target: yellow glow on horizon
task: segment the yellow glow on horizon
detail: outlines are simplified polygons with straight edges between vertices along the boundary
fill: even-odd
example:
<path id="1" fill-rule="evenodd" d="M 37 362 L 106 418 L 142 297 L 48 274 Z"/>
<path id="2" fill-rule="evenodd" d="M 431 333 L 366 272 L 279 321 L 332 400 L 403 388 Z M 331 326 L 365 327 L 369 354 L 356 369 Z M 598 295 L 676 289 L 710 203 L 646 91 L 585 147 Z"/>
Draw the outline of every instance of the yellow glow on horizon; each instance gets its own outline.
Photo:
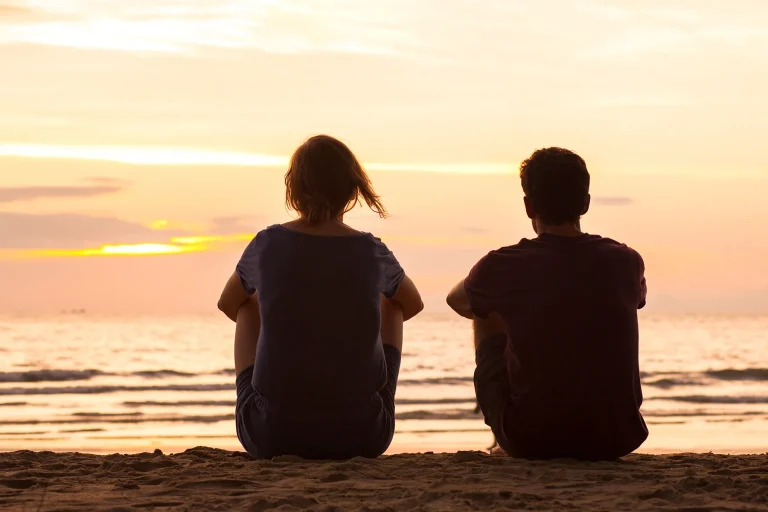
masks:
<path id="1" fill-rule="evenodd" d="M 165 147 L 119 146 L 77 146 L 34 144 L 0 144 L 0 157 L 44 158 L 101 161 L 138 165 L 188 166 L 207 165 L 250 167 L 287 167 L 289 160 L 288 156 L 246 152 Z M 505 163 L 392 163 L 373 162 L 363 164 L 369 171 L 397 171 L 442 172 L 468 174 L 507 174 L 514 171 L 514 165 Z"/>
<path id="2" fill-rule="evenodd" d="M 20 249 L 0 250 L 0 259 L 30 259 L 76 257 L 112 256 L 132 256 L 177 254 L 205 250 L 204 247 L 191 245 L 183 246 L 159 243 L 142 243 L 138 244 L 128 244 L 106 245 L 97 248 L 77 249 Z"/>
<path id="3" fill-rule="evenodd" d="M 233 235 L 209 236 L 199 236 L 177 237 L 171 238 L 171 242 L 175 244 L 190 245 L 208 244 L 212 243 L 221 242 L 250 241 L 254 236 L 254 234 L 237 234 Z"/>
<path id="4" fill-rule="evenodd" d="M 152 222 L 149 227 L 154 230 L 162 230 L 166 228 L 168 226 L 169 222 L 166 220 L 157 220 L 153 222 Z"/>
<path id="5" fill-rule="evenodd" d="M 175 245 L 154 243 L 144 243 L 132 245 L 106 245 L 88 255 L 98 254 L 111 255 L 136 255 L 159 254 L 174 254 L 184 252 L 184 248 Z"/>
<path id="6" fill-rule="evenodd" d="M 173 237 L 167 243 L 109 244 L 94 248 L 78 249 L 0 249 L 0 260 L 14 259 L 19 260 L 49 258 L 82 257 L 127 256 L 139 256 L 168 255 L 212 251 L 217 249 L 229 243 L 248 241 L 253 238 L 254 234 L 237 234 L 233 235 Z"/>

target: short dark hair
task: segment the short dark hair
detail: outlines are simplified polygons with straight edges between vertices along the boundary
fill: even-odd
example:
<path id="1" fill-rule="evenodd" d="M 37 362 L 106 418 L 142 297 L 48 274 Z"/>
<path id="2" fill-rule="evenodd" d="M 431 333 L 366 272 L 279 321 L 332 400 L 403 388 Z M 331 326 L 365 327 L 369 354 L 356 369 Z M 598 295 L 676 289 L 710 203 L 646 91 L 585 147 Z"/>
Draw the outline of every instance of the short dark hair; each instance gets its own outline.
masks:
<path id="1" fill-rule="evenodd" d="M 558 147 L 551 147 L 537 150 L 520 165 L 520 173 L 522 188 L 537 216 L 547 224 L 556 225 L 578 220 L 583 213 L 589 193 L 590 177 L 584 160 L 574 152 Z"/>
<path id="2" fill-rule="evenodd" d="M 288 170 L 285 175 L 286 195 L 286 207 L 295 211 L 311 223 L 322 222 L 336 217 L 351 210 L 362 199 L 375 212 L 381 217 L 385 217 L 387 213 L 363 168 L 349 148 L 339 140 L 326 135 L 318 135 L 310 138 L 297 149 L 291 158 Z"/>

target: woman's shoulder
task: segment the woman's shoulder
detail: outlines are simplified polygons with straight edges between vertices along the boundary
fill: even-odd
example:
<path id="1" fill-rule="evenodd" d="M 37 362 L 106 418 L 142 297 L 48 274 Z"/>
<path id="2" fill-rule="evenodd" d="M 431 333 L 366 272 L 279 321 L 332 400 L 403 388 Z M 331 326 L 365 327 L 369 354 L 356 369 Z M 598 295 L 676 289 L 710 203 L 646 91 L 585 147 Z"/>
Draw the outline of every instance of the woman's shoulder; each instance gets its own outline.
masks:
<path id="1" fill-rule="evenodd" d="M 332 229 L 313 229 L 303 225 L 288 222 L 281 224 L 276 224 L 269 226 L 260 232 L 263 236 L 279 236 L 292 237 L 305 240 L 328 241 L 363 241 L 368 243 L 381 241 L 369 232 L 357 230 L 349 226 L 344 225 L 343 227 Z"/>

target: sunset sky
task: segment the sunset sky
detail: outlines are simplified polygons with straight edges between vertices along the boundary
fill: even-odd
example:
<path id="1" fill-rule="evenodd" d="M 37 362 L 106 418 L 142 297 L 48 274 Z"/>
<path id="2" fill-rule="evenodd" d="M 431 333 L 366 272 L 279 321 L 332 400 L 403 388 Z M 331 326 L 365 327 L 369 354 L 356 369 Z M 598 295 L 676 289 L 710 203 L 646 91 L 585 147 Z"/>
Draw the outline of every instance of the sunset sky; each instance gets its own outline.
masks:
<path id="1" fill-rule="evenodd" d="M 558 144 L 583 155 L 593 176 L 593 209 L 583 220 L 584 230 L 622 240 L 645 255 L 649 288 L 649 310 L 663 312 L 768 313 L 768 150 L 768 5 L 764 0 L 702 1 L 436 0 L 239 0 L 0 0 L 0 313 L 57 311 L 78 308 L 104 312 L 201 312 L 213 310 L 221 288 L 251 235 L 266 225 L 291 219 L 283 205 L 283 171 L 292 150 L 311 134 L 326 133 L 343 139 L 365 164 L 392 217 L 383 221 L 360 209 L 348 217 L 353 226 L 382 236 L 424 292 L 428 310 L 444 310 L 443 295 L 487 251 L 532 235 L 522 204 L 517 165 L 536 148 Z"/>

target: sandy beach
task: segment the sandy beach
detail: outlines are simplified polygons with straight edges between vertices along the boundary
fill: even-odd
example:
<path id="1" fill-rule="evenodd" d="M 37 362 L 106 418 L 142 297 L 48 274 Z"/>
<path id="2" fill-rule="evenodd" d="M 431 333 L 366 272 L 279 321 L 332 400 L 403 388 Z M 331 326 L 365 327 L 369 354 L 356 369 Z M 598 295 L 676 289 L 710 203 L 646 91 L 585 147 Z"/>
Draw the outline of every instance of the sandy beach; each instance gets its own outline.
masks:
<path id="1" fill-rule="evenodd" d="M 245 453 L 198 447 L 171 456 L 156 452 L 130 455 L 106 455 L 20 451 L 0 454 L 0 508 L 7 510 L 74 511 L 128 510 L 317 510 L 497 510 L 522 509 L 545 510 L 768 510 L 768 455 L 677 454 L 673 455 L 632 455 L 615 462 L 590 463 L 571 461 L 526 461 L 486 455 L 479 452 L 408 454 L 386 456 L 376 460 L 360 459 L 338 462 L 312 462 L 286 456 L 269 461 L 251 460 Z"/>

